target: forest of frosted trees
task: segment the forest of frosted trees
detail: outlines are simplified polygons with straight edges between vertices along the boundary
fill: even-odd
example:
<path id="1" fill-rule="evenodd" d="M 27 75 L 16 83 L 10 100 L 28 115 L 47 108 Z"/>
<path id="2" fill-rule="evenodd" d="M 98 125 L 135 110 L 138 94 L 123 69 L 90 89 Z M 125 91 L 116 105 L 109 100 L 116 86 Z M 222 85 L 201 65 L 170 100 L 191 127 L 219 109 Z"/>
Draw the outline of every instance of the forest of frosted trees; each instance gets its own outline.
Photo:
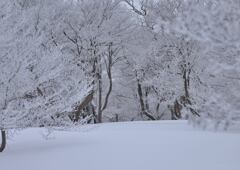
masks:
<path id="1" fill-rule="evenodd" d="M 240 118 L 240 0 L 225 1 L 221 0 L 161 0 L 155 1 L 145 0 L 27 0 L 0 0 L 0 128 L 3 132 L 8 129 L 17 128 L 55 126 L 70 126 L 87 123 L 145 120 L 167 120 L 188 119 L 194 124 L 206 128 L 209 124 L 226 129 L 230 126 L 238 124 Z"/>

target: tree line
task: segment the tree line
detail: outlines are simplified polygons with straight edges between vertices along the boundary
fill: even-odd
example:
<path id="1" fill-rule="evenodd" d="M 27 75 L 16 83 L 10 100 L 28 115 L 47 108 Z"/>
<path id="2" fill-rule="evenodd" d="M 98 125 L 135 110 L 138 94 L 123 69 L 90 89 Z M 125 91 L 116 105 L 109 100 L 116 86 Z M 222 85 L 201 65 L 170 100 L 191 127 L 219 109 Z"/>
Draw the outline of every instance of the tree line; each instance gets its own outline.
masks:
<path id="1" fill-rule="evenodd" d="M 0 127 L 2 133 L 2 139 L 6 139 L 5 130 L 15 128 L 58 126 L 70 126 L 88 123 L 97 123 L 119 121 L 181 119 L 188 119 L 195 124 L 205 127 L 210 123 L 217 127 L 228 128 L 228 126 L 239 121 L 240 97 L 240 47 L 240 5 L 239 0 L 222 1 L 216 0 L 197 1 L 165 0 L 152 1 L 148 0 L 53 0 L 1 0 L 0 5 Z"/>

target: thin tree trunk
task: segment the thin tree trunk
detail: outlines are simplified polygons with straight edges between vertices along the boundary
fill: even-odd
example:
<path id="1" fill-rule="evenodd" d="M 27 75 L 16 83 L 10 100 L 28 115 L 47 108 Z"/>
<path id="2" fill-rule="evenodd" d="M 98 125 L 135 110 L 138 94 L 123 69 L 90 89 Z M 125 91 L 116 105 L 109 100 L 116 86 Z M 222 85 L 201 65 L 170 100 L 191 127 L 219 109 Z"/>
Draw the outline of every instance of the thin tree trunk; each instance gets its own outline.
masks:
<path id="1" fill-rule="evenodd" d="M 148 97 L 149 91 L 149 87 L 146 87 L 145 90 L 145 108 L 148 113 L 150 109 L 149 108 Z"/>
<path id="2" fill-rule="evenodd" d="M 6 145 L 6 132 L 3 130 L 1 130 L 1 134 L 2 140 L 0 147 L 0 152 L 1 152 L 5 149 Z"/>
<path id="3" fill-rule="evenodd" d="M 137 80 L 137 84 L 138 88 L 137 88 L 139 99 L 141 111 L 142 113 L 145 112 L 145 107 L 143 98 L 143 94 L 141 85 L 139 81 L 140 80 Z"/>
<path id="4" fill-rule="evenodd" d="M 98 119 L 98 123 L 102 123 L 102 108 L 101 110 L 102 102 L 102 93 L 101 80 L 99 80 L 99 82 L 98 89 L 99 87 L 98 92 L 98 116 L 97 114 Z"/>
<path id="5" fill-rule="evenodd" d="M 106 66 L 109 83 L 109 86 L 105 99 L 102 109 L 102 113 L 107 107 L 109 98 L 112 91 L 112 85 L 113 87 L 112 78 L 112 58 L 113 52 L 111 48 L 111 45 L 109 45 L 108 54 L 108 64 L 105 64 L 108 66 Z"/>
<path id="6" fill-rule="evenodd" d="M 189 90 L 188 92 L 189 86 L 189 77 L 187 76 L 187 72 L 185 69 L 184 72 L 183 76 L 184 82 L 184 86 L 185 96 L 187 100 L 189 97 Z"/>
<path id="7" fill-rule="evenodd" d="M 101 70 L 102 72 L 100 62 L 97 63 L 99 64 L 98 67 L 97 77 L 98 93 L 98 111 L 97 109 L 98 113 L 97 117 L 98 119 L 98 123 L 102 123 L 102 81 Z"/>

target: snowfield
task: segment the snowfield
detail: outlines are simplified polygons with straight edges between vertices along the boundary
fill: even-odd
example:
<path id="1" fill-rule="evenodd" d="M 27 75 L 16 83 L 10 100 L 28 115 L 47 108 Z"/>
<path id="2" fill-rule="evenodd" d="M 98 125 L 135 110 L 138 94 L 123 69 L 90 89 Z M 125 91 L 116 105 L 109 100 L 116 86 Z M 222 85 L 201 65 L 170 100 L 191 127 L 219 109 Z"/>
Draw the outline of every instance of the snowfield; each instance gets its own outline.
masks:
<path id="1" fill-rule="evenodd" d="M 55 131 L 48 135 L 48 130 L 38 128 L 28 129 L 21 131 L 16 135 L 8 140 L 6 151 L 0 154 L 0 169 L 3 170 L 240 170 L 240 133 L 215 132 L 198 130 L 193 128 L 185 121 L 157 121 L 155 122 L 142 122 L 114 123 L 94 125 L 88 125 L 68 131 Z"/>

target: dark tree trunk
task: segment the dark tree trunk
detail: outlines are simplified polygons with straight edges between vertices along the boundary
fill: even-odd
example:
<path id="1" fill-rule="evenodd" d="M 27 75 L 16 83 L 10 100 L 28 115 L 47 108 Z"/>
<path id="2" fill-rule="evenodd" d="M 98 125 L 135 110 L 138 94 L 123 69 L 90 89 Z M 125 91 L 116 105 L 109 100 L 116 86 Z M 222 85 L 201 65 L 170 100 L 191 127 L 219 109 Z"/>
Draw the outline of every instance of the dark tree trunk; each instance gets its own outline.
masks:
<path id="1" fill-rule="evenodd" d="M 3 130 L 1 130 L 1 135 L 2 141 L 0 147 L 0 152 L 1 152 L 5 149 L 6 145 L 6 132 Z"/>
<path id="2" fill-rule="evenodd" d="M 148 112 L 145 107 L 143 96 L 143 93 L 142 86 L 139 80 L 137 78 L 137 87 L 138 85 L 137 90 L 139 98 L 140 107 L 141 109 L 141 113 L 148 117 L 150 120 L 157 120 L 149 113 Z"/>
<path id="3" fill-rule="evenodd" d="M 141 111 L 142 113 L 145 112 L 145 107 L 143 97 L 142 87 L 139 81 L 140 80 L 137 80 L 137 84 L 138 88 L 137 88 L 139 99 Z"/>
<path id="4" fill-rule="evenodd" d="M 108 50 L 108 64 L 106 64 L 107 73 L 109 82 L 109 85 L 107 93 L 105 99 L 102 109 L 102 113 L 107 107 L 109 98 L 112 91 L 113 86 L 112 77 L 112 68 L 113 62 L 112 57 L 114 52 L 113 51 L 111 46 L 113 45 L 111 44 L 110 43 Z"/>
<path id="5" fill-rule="evenodd" d="M 189 97 L 189 84 L 190 80 L 189 79 L 189 75 L 187 75 L 187 71 L 185 69 L 183 75 L 184 82 L 184 86 L 185 96 L 187 100 Z"/>
<path id="6" fill-rule="evenodd" d="M 101 73 L 102 75 L 101 71 L 102 73 L 100 62 L 99 63 L 97 75 L 97 79 L 98 93 L 98 104 L 97 113 L 98 111 L 97 117 L 98 123 L 102 123 L 102 77 Z"/>

